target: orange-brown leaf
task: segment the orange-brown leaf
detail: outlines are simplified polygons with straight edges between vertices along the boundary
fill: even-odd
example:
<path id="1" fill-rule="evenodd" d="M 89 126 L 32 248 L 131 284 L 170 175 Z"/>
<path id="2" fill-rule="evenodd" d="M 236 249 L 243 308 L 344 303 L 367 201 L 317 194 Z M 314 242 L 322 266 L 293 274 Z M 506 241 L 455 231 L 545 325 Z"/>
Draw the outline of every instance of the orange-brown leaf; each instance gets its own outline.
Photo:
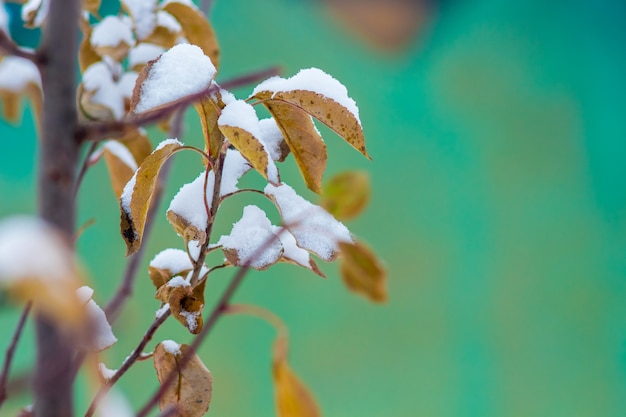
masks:
<path id="1" fill-rule="evenodd" d="M 275 391 L 275 397 L 278 417 L 318 417 L 322 415 L 312 394 L 305 385 L 291 369 L 287 362 L 287 358 L 286 339 L 279 337 L 274 346 L 274 352 L 273 375 Z"/>
<path id="2" fill-rule="evenodd" d="M 350 220 L 360 214 L 367 204 L 370 197 L 370 189 L 369 176 L 364 172 L 349 171 L 337 175 L 330 179 L 324 186 L 320 205 L 327 211 L 340 221 Z"/>
<path id="3" fill-rule="evenodd" d="M 248 131 L 240 127 L 236 126 L 220 125 L 219 128 L 222 133 L 250 164 L 255 169 L 265 178 L 273 182 L 272 175 L 268 173 L 268 165 L 274 162 L 270 160 L 269 155 L 261 141 Z"/>
<path id="4" fill-rule="evenodd" d="M 121 215 L 121 232 L 127 246 L 127 256 L 134 253 L 140 248 L 144 228 L 147 215 L 157 183 L 159 173 L 161 168 L 170 156 L 182 147 L 181 143 L 177 141 L 173 141 L 162 146 L 146 157 L 136 172 L 134 186 L 124 190 L 120 199 Z"/>
<path id="5" fill-rule="evenodd" d="M 174 342 L 170 341 L 166 344 L 160 343 L 156 346 L 154 354 L 154 364 L 159 382 L 163 383 L 168 377 L 170 373 L 175 373 L 178 377 L 159 399 L 159 406 L 161 410 L 171 406 L 178 406 L 177 417 L 200 417 L 206 414 L 209 409 L 212 396 L 213 379 L 211 373 L 202 362 L 200 358 L 194 353 L 191 359 L 182 370 L 179 366 L 179 361 L 191 348 L 183 343 L 177 352 L 171 353 L 171 346 Z"/>
<path id="6" fill-rule="evenodd" d="M 91 32 L 90 28 L 88 32 L 83 33 L 82 39 L 79 48 L 78 55 L 79 65 L 81 73 L 84 73 L 87 68 L 91 65 L 101 60 L 100 56 L 93 47 L 90 41 Z"/>
<path id="7" fill-rule="evenodd" d="M 344 282 L 349 289 L 366 297 L 374 302 L 385 302 L 387 299 L 387 290 L 386 286 L 387 274 L 381 262 L 371 250 L 363 242 L 351 243 L 340 242 L 339 246 L 341 253 L 341 265 L 340 269 Z"/>
<path id="8" fill-rule="evenodd" d="M 176 18 L 182 27 L 185 38 L 192 44 L 199 46 L 211 60 L 216 69 L 219 69 L 219 60 L 220 54 L 219 45 L 214 31 L 211 25 L 203 14 L 197 9 L 180 2 L 169 2 L 162 9 Z"/>
<path id="9" fill-rule="evenodd" d="M 326 146 L 309 115 L 302 109 L 291 104 L 281 101 L 268 100 L 263 103 L 273 116 L 284 137 L 285 141 L 293 154 L 302 175 L 308 188 L 317 193 L 321 192 L 322 186 L 322 178 L 327 164 L 327 153 Z"/>
<path id="10" fill-rule="evenodd" d="M 111 181 L 112 188 L 117 199 L 120 198 L 125 185 L 130 180 L 134 173 L 134 170 L 115 153 L 108 148 L 106 146 L 103 150 L 103 154 L 108 170 Z"/>
<path id="11" fill-rule="evenodd" d="M 224 107 L 218 92 L 217 101 L 212 97 L 208 97 L 195 104 L 194 106 L 200 118 L 203 134 L 205 141 L 205 150 L 215 161 L 220 153 L 224 137 L 218 126 L 218 119 L 220 114 L 220 110 Z"/>
<path id="12" fill-rule="evenodd" d="M 10 91 L 6 91 L 0 90 L 0 100 L 2 104 L 3 115 L 4 119 L 12 123 L 18 123 L 20 119 L 20 95 L 14 92 Z"/>

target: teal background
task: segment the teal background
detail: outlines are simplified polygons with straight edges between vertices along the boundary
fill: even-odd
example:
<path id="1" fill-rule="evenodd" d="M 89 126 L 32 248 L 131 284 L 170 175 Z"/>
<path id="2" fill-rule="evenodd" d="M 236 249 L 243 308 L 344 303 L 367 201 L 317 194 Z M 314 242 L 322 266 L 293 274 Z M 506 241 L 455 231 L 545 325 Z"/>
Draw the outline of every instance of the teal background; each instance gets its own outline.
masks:
<path id="1" fill-rule="evenodd" d="M 285 264 L 248 277 L 234 301 L 262 305 L 284 318 L 291 332 L 291 365 L 314 392 L 326 417 L 621 416 L 626 414 L 626 98 L 626 3 L 619 1 L 460 0 L 444 2 L 433 24 L 406 51 L 393 55 L 373 51 L 335 22 L 315 2 L 287 0 L 217 1 L 212 16 L 223 49 L 221 80 L 280 63 L 286 76 L 308 66 L 320 67 L 343 82 L 359 105 L 372 163 L 324 130 L 330 156 L 327 175 L 347 169 L 364 169 L 371 173 L 374 199 L 362 218 L 347 225 L 379 253 L 388 266 L 390 301 L 384 306 L 372 305 L 344 290 L 335 264 L 324 265 L 327 280 Z M 275 331 L 261 321 L 245 317 L 225 317 L 219 323 L 199 352 L 216 379 L 211 415 L 265 416 L 274 415 L 269 353 Z M 96 291 L 96 299 L 104 304 L 116 286 L 124 266 L 122 241 L 118 233 L 118 210 L 102 163 L 88 172 L 80 200 L 80 221 L 98 219 L 81 237 L 78 246 Z M 19 128 L 0 124 L 0 215 L 36 212 L 34 172 L 36 140 L 29 108 Z M 140 275 L 133 300 L 114 329 L 120 342 L 103 355 L 108 366 L 116 369 L 150 323 L 157 305 L 146 273 Z M 154 391 L 156 378 L 150 362 L 141 363 L 119 382 L 120 389 L 138 406 Z M 176 160 L 167 196 L 197 175 L 199 160 L 191 155 Z M 162 207 L 157 228 L 148 246 L 148 259 L 162 249 L 181 245 L 167 224 Z M 241 205 L 259 201 L 242 197 L 223 206 L 221 234 L 241 215 Z M 21 344 L 13 373 L 27 370 L 34 353 L 31 327 Z M 17 318 L 15 307 L 2 306 L 0 347 L 4 349 Z M 208 286 L 209 299 L 215 299 L 234 271 L 217 272 Z M 175 322 L 160 330 L 155 339 L 191 340 Z M 286 163 L 282 177 L 309 197 L 292 163 Z M 194 114 L 189 112 L 185 143 L 202 143 Z M 81 411 L 88 394 L 84 378 L 76 392 Z M 7 415 L 30 399 L 21 396 L 0 412 Z M 235 91 L 244 98 L 252 88 Z"/>

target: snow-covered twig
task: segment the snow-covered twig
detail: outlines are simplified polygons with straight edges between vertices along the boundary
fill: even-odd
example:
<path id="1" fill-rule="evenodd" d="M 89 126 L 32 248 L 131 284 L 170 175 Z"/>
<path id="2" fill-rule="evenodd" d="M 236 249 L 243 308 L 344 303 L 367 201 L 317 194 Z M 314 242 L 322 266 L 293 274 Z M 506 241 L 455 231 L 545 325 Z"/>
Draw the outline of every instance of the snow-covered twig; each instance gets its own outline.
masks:
<path id="1" fill-rule="evenodd" d="M 8 348 L 5 355 L 5 360 L 0 377 L 0 408 L 7 397 L 7 385 L 8 377 L 14 354 L 16 348 L 20 338 L 27 318 L 30 312 L 32 305 L 30 301 L 24 308 L 21 315 Z"/>

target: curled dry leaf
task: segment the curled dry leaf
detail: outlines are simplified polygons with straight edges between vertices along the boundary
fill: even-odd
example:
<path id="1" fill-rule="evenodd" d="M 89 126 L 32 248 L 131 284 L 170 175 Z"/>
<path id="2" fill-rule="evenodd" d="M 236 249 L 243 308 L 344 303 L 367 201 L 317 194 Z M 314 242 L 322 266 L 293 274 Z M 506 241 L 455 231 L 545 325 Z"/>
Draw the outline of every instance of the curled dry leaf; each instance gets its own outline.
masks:
<path id="1" fill-rule="evenodd" d="M 133 254 L 140 248 L 144 227 L 148 212 L 157 183 L 160 170 L 169 157 L 183 146 L 180 142 L 174 139 L 168 139 L 160 144 L 142 163 L 129 182 L 125 186 L 120 199 L 121 215 L 121 233 L 127 245 L 127 255 Z"/>
<path id="2" fill-rule="evenodd" d="M 383 266 L 371 249 L 361 242 L 354 243 L 340 242 L 339 246 L 341 253 L 341 264 L 340 271 L 345 284 L 349 289 L 366 297 L 374 302 L 385 302 L 388 298 L 386 285 L 387 275 Z"/>
<path id="3" fill-rule="evenodd" d="M 212 396 L 213 379 L 211 373 L 202 362 L 197 354 L 193 353 L 191 359 L 182 370 L 179 366 L 179 360 L 188 353 L 191 348 L 187 345 L 171 346 L 174 342 L 160 342 L 156 347 L 154 353 L 154 364 L 159 382 L 163 383 L 172 372 L 178 375 L 176 382 L 169 387 L 159 399 L 159 406 L 161 410 L 173 405 L 178 407 L 178 417 L 199 417 L 205 415 L 209 409 Z"/>
<path id="4" fill-rule="evenodd" d="M 205 141 L 205 151 L 215 160 L 217 159 L 224 139 L 224 136 L 218 127 L 218 120 L 221 110 L 224 106 L 219 91 L 215 97 L 208 97 L 195 104 L 194 106 L 200 118 L 203 134 Z"/>
<path id="5" fill-rule="evenodd" d="M 2 102 L 3 114 L 7 121 L 14 123 L 19 122 L 21 111 L 21 97 L 26 96 L 31 100 L 37 120 L 41 121 L 43 98 L 41 88 L 41 77 L 38 69 L 34 63 L 24 58 L 9 56 L 4 58 L 0 57 L 0 101 Z"/>
<path id="6" fill-rule="evenodd" d="M 176 286 L 164 285 L 159 288 L 155 297 L 166 303 L 168 303 L 173 316 L 193 334 L 197 334 L 202 330 L 203 324 L 203 319 L 201 314 L 204 306 L 204 294 L 205 280 L 202 284 L 193 289 L 190 285 L 180 285 Z"/>
<path id="7" fill-rule="evenodd" d="M 324 186 L 320 205 L 327 211 L 340 221 L 345 221 L 353 218 L 360 214 L 367 204 L 370 197 L 370 189 L 369 176 L 364 172 L 349 171 L 337 175 L 330 179 Z"/>
<path id="8" fill-rule="evenodd" d="M 79 46 L 78 57 L 81 74 L 91 65 L 101 60 L 100 56 L 93 47 L 90 40 L 92 31 L 92 29 L 88 22 L 81 20 L 81 24 L 82 36 L 81 42 Z"/>
<path id="9" fill-rule="evenodd" d="M 211 60 L 216 69 L 219 68 L 220 51 L 216 35 L 212 27 L 203 14 L 197 9 L 181 2 L 168 2 L 163 8 L 164 11 L 172 15 L 181 24 L 185 38 L 192 44 L 199 46 Z"/>
<path id="10" fill-rule="evenodd" d="M 321 192 L 323 175 L 326 167 L 327 159 L 327 150 L 324 142 L 314 124 L 309 114 L 300 108 L 284 102 L 270 100 L 263 103 L 273 116 L 284 137 L 285 142 L 293 154 L 302 175 L 308 188 L 317 193 Z"/>
<path id="11" fill-rule="evenodd" d="M 274 345 L 273 375 L 275 391 L 275 397 L 278 417 L 320 417 L 321 413 L 313 396 L 306 386 L 291 369 L 287 362 L 287 342 L 285 337 L 279 336 Z"/>

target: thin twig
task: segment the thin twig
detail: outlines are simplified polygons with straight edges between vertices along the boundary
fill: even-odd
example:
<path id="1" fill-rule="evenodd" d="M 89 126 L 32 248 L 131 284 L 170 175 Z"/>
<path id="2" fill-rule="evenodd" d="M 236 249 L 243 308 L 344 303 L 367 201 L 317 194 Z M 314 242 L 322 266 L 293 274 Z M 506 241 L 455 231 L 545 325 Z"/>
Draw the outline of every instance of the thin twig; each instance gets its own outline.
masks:
<path id="1" fill-rule="evenodd" d="M 4 31 L 0 30 L 0 52 L 4 52 L 4 54 L 18 57 L 26 59 L 31 61 L 34 63 L 38 63 L 38 57 L 36 53 L 20 47 L 11 39 L 9 37 Z"/>
<path id="2" fill-rule="evenodd" d="M 133 351 L 124 361 L 121 366 L 112 377 L 100 389 L 97 393 L 84 416 L 87 417 L 91 417 L 95 411 L 100 402 L 112 387 L 130 368 L 141 356 L 146 346 L 152 339 L 157 330 L 166 320 L 171 314 L 171 310 L 167 310 L 157 317 L 145 333 L 137 347 Z"/>
<path id="3" fill-rule="evenodd" d="M 282 68 L 278 66 L 274 66 L 260 71 L 255 72 L 239 77 L 231 79 L 221 83 L 221 87 L 228 90 L 237 88 L 245 86 L 253 83 L 257 83 L 273 76 L 279 76 L 282 72 Z"/>
<path id="4" fill-rule="evenodd" d="M 5 356 L 5 360 L 0 378 L 0 408 L 7 397 L 7 382 L 10 369 L 13 359 L 15 350 L 19 341 L 27 318 L 30 312 L 32 306 L 32 302 L 28 302 L 24 308 L 18 322 L 9 346 L 7 349 Z"/>
<path id="5" fill-rule="evenodd" d="M 91 158 L 97 147 L 100 141 L 93 141 L 90 145 L 86 153 L 82 164 L 76 178 L 74 188 L 74 199 L 76 199 L 78 192 L 86 173 L 88 169 L 91 164 Z"/>

